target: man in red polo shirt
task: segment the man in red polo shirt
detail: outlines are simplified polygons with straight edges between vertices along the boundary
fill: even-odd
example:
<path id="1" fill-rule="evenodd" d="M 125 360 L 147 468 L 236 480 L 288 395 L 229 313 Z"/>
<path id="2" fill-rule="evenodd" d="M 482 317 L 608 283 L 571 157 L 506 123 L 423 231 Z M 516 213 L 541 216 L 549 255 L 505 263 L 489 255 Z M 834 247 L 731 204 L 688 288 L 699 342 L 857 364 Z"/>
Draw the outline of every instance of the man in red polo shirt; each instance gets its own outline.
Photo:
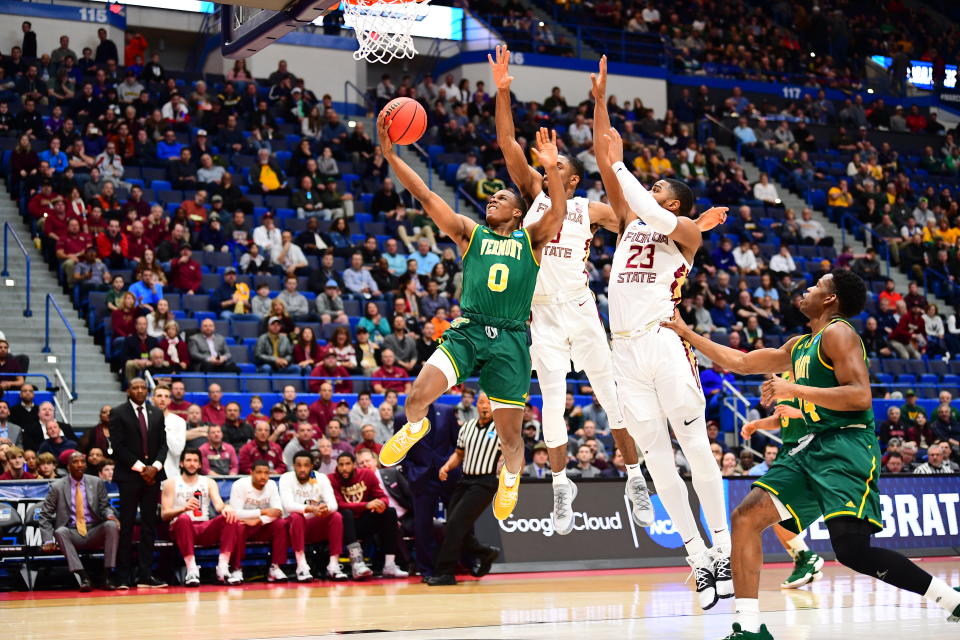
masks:
<path id="1" fill-rule="evenodd" d="M 226 413 L 224 405 L 221 404 L 222 392 L 220 385 L 214 383 L 209 385 L 208 390 L 208 403 L 202 407 L 202 418 L 204 422 L 208 422 L 212 424 L 223 425 L 226 419 Z"/>
<path id="2" fill-rule="evenodd" d="M 176 415 L 186 420 L 187 416 L 187 410 L 191 403 L 185 401 L 185 384 L 181 381 L 174 381 L 171 386 L 171 399 L 167 411 Z"/>
<path id="3" fill-rule="evenodd" d="M 333 387 L 330 383 L 325 381 L 321 384 L 319 389 L 320 397 L 313 403 L 309 406 L 309 419 L 313 424 L 320 425 L 325 425 L 332 419 L 336 409 L 336 404 L 332 401 Z"/>
<path id="4" fill-rule="evenodd" d="M 144 252 L 148 248 L 154 248 L 150 243 L 144 232 L 144 227 L 142 221 L 136 220 L 130 225 L 130 233 L 127 239 L 127 258 L 135 262 L 139 262 L 143 257 Z"/>
<path id="5" fill-rule="evenodd" d="M 184 245 L 180 250 L 180 257 L 171 262 L 170 268 L 171 272 L 171 284 L 175 290 L 185 294 L 192 295 L 201 288 L 202 282 L 202 276 L 201 265 L 197 261 L 192 259 L 192 248 L 188 245 Z"/>
<path id="6" fill-rule="evenodd" d="M 311 372 L 311 378 L 319 378 L 324 377 L 341 379 L 336 382 L 335 392 L 343 394 L 352 393 L 353 387 L 353 382 L 347 378 L 350 376 L 350 372 L 344 367 L 337 364 L 337 354 L 331 351 L 327 351 L 322 360 Z M 311 392 L 318 392 L 322 383 L 318 380 L 311 380 L 309 386 Z"/>
<path id="7" fill-rule="evenodd" d="M 92 241 L 88 234 L 82 232 L 80 222 L 77 218 L 68 218 L 66 233 L 57 240 L 55 252 L 57 259 L 61 264 L 67 281 L 68 287 L 72 287 L 74 282 L 74 267 L 81 258 L 87 247 L 91 246 Z"/>
<path id="8" fill-rule="evenodd" d="M 68 223 L 71 217 L 67 211 L 64 201 L 61 199 L 53 202 L 53 211 L 44 218 L 44 234 L 50 244 L 51 248 L 54 247 L 61 237 L 67 233 Z"/>
<path id="9" fill-rule="evenodd" d="M 409 393 L 411 383 L 404 381 L 395 379 L 409 377 L 409 373 L 403 368 L 396 364 L 395 354 L 389 349 L 383 349 L 381 356 L 381 360 L 382 366 L 373 373 L 373 388 L 375 393 L 384 393 L 385 391 L 392 390 L 400 394 L 404 394 Z"/>

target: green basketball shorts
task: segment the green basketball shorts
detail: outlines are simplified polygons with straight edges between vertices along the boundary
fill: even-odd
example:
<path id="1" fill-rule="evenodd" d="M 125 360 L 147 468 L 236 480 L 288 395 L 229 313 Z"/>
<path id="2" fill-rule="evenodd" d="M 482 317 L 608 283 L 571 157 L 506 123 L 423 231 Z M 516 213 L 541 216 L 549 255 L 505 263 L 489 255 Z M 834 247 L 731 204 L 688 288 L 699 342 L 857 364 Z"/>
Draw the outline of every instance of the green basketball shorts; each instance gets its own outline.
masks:
<path id="1" fill-rule="evenodd" d="M 881 455 L 876 435 L 872 429 L 850 428 L 836 430 L 814 436 L 807 442 L 808 435 L 779 456 L 768 472 L 752 484 L 776 496 L 791 516 L 780 523 L 783 527 L 800 534 L 822 515 L 827 522 L 833 517 L 846 516 L 867 520 L 877 532 L 883 529 L 877 479 L 881 469 Z"/>
<path id="2" fill-rule="evenodd" d="M 492 401 L 515 406 L 522 408 L 527 400 L 531 378 L 531 362 L 526 331 L 485 326 L 466 318 L 459 318 L 455 324 L 445 331 L 437 346 L 449 359 L 454 369 L 458 384 L 479 370 L 480 387 Z"/>

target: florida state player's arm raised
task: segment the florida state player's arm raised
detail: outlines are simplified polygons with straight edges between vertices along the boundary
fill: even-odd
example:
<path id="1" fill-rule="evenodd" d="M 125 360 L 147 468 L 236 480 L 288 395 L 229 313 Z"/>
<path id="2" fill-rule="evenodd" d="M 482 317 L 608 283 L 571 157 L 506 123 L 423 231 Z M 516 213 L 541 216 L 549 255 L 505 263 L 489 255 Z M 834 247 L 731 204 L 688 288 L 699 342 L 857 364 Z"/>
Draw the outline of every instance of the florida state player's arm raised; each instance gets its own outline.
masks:
<path id="1" fill-rule="evenodd" d="M 377 121 L 381 147 L 384 156 L 394 171 L 398 180 L 411 194 L 415 199 L 420 201 L 424 210 L 443 232 L 456 242 L 462 253 L 466 250 L 472 232 L 477 223 L 469 218 L 455 213 L 444 200 L 430 190 L 420 177 L 397 155 L 388 134 L 388 124 L 382 111 Z"/>
<path id="2" fill-rule="evenodd" d="M 608 160 L 608 142 L 604 135 L 610 128 L 610 123 L 606 100 L 607 56 L 601 56 L 598 73 L 591 74 L 592 92 L 595 101 L 594 120 L 594 151 L 605 190 L 610 204 L 590 202 L 589 209 L 591 223 L 618 234 L 620 234 L 628 221 L 629 208 L 623 196 L 622 191 Z"/>
<path id="3" fill-rule="evenodd" d="M 681 318 L 677 310 L 672 320 L 661 322 L 661 325 L 672 330 L 711 360 L 718 363 L 724 368 L 740 375 L 778 373 L 791 368 L 791 351 L 799 336 L 792 338 L 779 348 L 769 348 L 759 349 L 746 353 L 718 344 L 692 330 Z M 787 391 L 776 397 L 792 397 Z"/>
<path id="4" fill-rule="evenodd" d="M 550 208 L 539 221 L 527 227 L 533 248 L 537 253 L 537 259 L 539 260 L 542 248 L 558 235 L 561 229 L 567 210 L 564 187 L 558 165 L 558 152 L 556 131 L 542 128 L 537 132 L 537 155 L 548 176 L 548 193 L 551 203 Z"/>
<path id="5" fill-rule="evenodd" d="M 506 45 L 496 47 L 495 58 L 488 53 L 488 59 L 497 91 L 495 102 L 495 122 L 498 142 L 504 158 L 511 181 L 518 187 L 522 196 L 530 203 L 542 190 L 542 175 L 528 164 L 523 150 L 517 141 L 510 98 L 510 89 L 513 77 L 509 75 L 509 52 Z"/>

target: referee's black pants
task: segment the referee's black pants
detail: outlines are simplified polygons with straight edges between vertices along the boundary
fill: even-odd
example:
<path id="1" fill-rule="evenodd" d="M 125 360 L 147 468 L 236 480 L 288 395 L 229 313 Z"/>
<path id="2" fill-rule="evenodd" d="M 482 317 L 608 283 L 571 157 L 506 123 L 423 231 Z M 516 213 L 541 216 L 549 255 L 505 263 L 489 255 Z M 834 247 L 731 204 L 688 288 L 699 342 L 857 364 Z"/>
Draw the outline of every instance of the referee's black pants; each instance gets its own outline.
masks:
<path id="1" fill-rule="evenodd" d="M 488 474 L 476 476 L 463 476 L 456 486 L 452 496 L 442 543 L 437 555 L 434 575 L 454 574 L 462 552 L 477 553 L 484 551 L 486 547 L 480 543 L 474 535 L 473 526 L 475 522 L 490 504 L 498 489 L 498 479 L 496 475 Z"/>

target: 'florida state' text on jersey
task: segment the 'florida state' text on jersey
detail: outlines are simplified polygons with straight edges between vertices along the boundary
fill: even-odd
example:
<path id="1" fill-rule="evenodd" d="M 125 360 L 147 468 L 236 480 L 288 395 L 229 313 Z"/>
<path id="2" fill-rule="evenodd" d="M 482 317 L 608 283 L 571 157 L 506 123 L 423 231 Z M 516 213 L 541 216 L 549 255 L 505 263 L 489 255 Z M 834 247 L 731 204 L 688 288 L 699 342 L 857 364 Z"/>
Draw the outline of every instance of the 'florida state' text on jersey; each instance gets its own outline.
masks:
<path id="1" fill-rule="evenodd" d="M 589 250 L 589 246 L 593 236 L 589 212 L 589 202 L 586 198 L 577 197 L 567 200 L 567 213 L 560 232 L 554 239 L 543 248 L 534 296 L 547 295 L 555 295 L 587 290 L 589 286 L 589 279 L 584 266 Z M 541 191 L 532 204 L 524 219 L 524 226 L 528 226 L 539 221 L 552 205 L 545 191 Z"/>
<path id="2" fill-rule="evenodd" d="M 620 239 L 614 255 L 608 291 L 611 330 L 614 334 L 625 333 L 646 328 L 651 324 L 670 319 L 680 299 L 682 286 L 691 266 L 685 259 L 679 246 L 667 236 L 655 231 L 637 218 L 627 225 Z"/>

